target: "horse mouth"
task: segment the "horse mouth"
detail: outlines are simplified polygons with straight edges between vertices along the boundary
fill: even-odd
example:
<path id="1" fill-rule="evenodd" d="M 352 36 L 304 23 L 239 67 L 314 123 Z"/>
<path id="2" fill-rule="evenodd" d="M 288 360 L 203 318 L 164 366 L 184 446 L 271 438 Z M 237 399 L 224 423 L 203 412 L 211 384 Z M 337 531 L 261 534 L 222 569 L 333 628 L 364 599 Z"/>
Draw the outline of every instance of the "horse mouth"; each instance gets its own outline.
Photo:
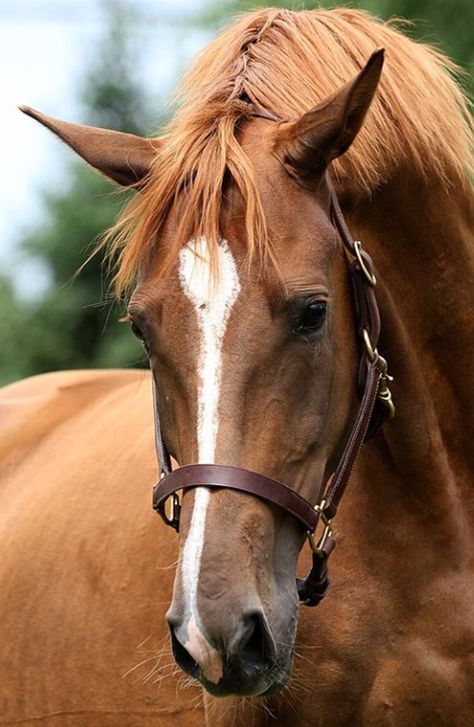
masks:
<path id="1" fill-rule="evenodd" d="M 183 671 L 202 685 L 210 695 L 217 697 L 227 697 L 231 696 L 248 697 L 259 697 L 268 696 L 277 692 L 285 687 L 288 676 L 288 670 L 279 668 L 275 665 L 263 668 L 249 664 L 224 662 L 224 671 L 220 679 L 216 682 L 209 681 L 205 676 L 199 664 L 182 645 L 173 632 L 171 632 L 171 642 L 173 655 L 177 664 Z"/>
<path id="2" fill-rule="evenodd" d="M 274 682 L 270 676 L 262 675 L 260 679 L 229 670 L 217 684 L 209 682 L 201 676 L 197 675 L 195 677 L 208 693 L 216 697 L 227 697 L 231 696 L 246 697 L 265 697 L 276 693 L 284 688 L 286 682 L 278 680 Z"/>

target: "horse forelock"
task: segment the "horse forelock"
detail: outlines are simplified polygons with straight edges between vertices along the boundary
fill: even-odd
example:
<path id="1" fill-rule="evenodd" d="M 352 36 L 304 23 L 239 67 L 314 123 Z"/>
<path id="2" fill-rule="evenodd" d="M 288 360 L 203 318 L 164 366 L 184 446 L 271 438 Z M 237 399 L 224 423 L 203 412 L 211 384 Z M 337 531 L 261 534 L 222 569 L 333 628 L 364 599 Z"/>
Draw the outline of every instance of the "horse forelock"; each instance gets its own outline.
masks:
<path id="1" fill-rule="evenodd" d="M 207 238 L 213 267 L 217 265 L 225 176 L 230 176 L 238 189 L 245 207 L 246 245 L 250 259 L 256 252 L 274 259 L 255 172 L 236 135 L 241 120 L 248 118 L 253 103 L 286 119 L 297 118 L 354 77 L 377 47 L 386 47 L 386 62 L 378 92 L 363 127 L 349 151 L 332 165 L 339 185 L 348 184 L 358 194 L 365 197 L 391 178 L 399 166 L 409 164 L 422 180 L 434 175 L 446 186 L 474 167 L 472 150 L 473 130 L 465 97 L 452 76 L 460 70 L 439 51 L 405 37 L 392 23 L 382 23 L 363 11 L 348 9 L 301 11 L 266 9 L 245 14 L 206 47 L 190 70 L 176 96 L 180 107 L 165 131 L 166 138 L 143 190 L 133 199 L 106 238 L 113 257 L 118 257 L 117 288 L 120 293 L 134 284 L 137 273 L 148 261 L 172 204 L 185 191 L 187 198 L 175 238 L 162 265 L 176 260 L 181 248 L 191 238 Z"/>

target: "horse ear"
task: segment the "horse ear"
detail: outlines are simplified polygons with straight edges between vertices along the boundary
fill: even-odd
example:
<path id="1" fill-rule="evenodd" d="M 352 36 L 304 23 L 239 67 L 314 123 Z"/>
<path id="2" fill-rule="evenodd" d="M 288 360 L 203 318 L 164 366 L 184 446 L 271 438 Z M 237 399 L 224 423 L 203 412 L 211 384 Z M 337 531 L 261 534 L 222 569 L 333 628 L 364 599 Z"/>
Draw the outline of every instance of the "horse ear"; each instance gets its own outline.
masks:
<path id="1" fill-rule="evenodd" d="M 153 160 L 160 146 L 160 139 L 147 139 L 131 134 L 66 122 L 47 116 L 29 107 L 21 106 L 19 110 L 35 119 L 58 136 L 92 166 L 117 183 L 124 186 L 140 186 L 140 182 L 145 178 L 149 171 Z"/>
<path id="2" fill-rule="evenodd" d="M 360 129 L 373 98 L 379 81 L 384 59 L 384 49 L 380 49 L 373 53 L 366 65 L 356 77 L 327 99 L 306 113 L 296 121 L 281 125 L 276 139 L 275 152 L 291 175 L 310 186 L 319 181 L 322 175 L 331 161 L 342 154 L 349 148 Z"/>

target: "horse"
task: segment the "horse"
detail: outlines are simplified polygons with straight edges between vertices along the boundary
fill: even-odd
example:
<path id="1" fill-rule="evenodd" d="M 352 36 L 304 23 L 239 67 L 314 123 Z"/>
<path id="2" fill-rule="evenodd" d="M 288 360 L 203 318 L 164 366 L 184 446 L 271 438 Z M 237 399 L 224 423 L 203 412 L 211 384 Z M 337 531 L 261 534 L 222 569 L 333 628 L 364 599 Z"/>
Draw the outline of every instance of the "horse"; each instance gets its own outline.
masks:
<path id="1" fill-rule="evenodd" d="M 266 9 L 244 14 L 203 50 L 183 82 L 177 112 L 162 135 L 148 139 L 64 122 L 24 108 L 96 169 L 136 193 L 105 241 L 116 264 L 117 295 L 127 296 L 130 325 L 147 350 L 156 394 L 156 439 L 160 462 L 167 468 L 171 457 L 180 465 L 155 488 L 157 507 L 179 535 L 153 521 L 146 496 L 154 477 L 150 383 L 141 372 L 90 372 L 51 374 L 7 387 L 1 402 L 12 420 L 5 436 L 2 536 L 8 561 L 1 566 L 2 622 L 6 627 L 1 692 L 7 724 L 159 724 L 347 726 L 460 725 L 472 724 L 474 662 L 472 436 L 472 301 L 474 201 L 469 175 L 472 170 L 472 128 L 466 99 L 453 77 L 457 68 L 441 53 L 361 11 L 346 9 L 299 11 Z M 388 360 L 397 415 L 372 431 L 356 462 L 351 448 L 351 484 L 334 521 L 326 500 L 357 427 L 357 451 L 375 405 L 387 403 L 387 368 L 380 369 L 373 387 L 366 370 Z M 302 605 L 295 576 L 326 561 L 333 544 L 329 592 L 324 571 L 316 610 Z M 192 680 L 187 691 L 173 693 L 180 678 L 169 661 L 161 667 L 156 653 L 169 628 L 174 661 Z M 289 490 L 287 501 L 317 513 L 324 526 L 320 540 L 276 496 Z M 120 677 L 141 640 L 146 653 L 136 670 L 149 669 L 142 688 Z M 199 473 L 161 508 L 160 487 L 188 467 Z M 380 338 L 361 324 L 374 309 L 374 290 L 381 319 Z M 150 685 L 162 673 L 161 697 Z M 239 477 L 259 484 L 238 489 Z"/>

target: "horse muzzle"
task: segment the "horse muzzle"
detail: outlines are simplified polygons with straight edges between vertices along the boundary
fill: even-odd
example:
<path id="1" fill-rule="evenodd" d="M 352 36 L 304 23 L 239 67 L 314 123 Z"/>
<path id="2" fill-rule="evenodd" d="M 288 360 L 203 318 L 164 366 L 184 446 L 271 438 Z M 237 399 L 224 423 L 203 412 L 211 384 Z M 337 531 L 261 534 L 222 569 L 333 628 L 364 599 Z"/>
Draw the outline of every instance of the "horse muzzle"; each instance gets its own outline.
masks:
<path id="1" fill-rule="evenodd" d="M 217 633 L 210 637 L 204 634 L 192 618 L 186 623 L 173 617 L 171 609 L 167 617 L 170 629 L 173 655 L 180 668 L 203 685 L 209 693 L 215 696 L 256 696 L 275 692 L 282 688 L 286 682 L 290 670 L 288 665 L 280 666 L 277 656 L 277 649 L 263 611 L 259 608 L 245 611 L 237 621 L 233 620 L 227 633 Z"/>

